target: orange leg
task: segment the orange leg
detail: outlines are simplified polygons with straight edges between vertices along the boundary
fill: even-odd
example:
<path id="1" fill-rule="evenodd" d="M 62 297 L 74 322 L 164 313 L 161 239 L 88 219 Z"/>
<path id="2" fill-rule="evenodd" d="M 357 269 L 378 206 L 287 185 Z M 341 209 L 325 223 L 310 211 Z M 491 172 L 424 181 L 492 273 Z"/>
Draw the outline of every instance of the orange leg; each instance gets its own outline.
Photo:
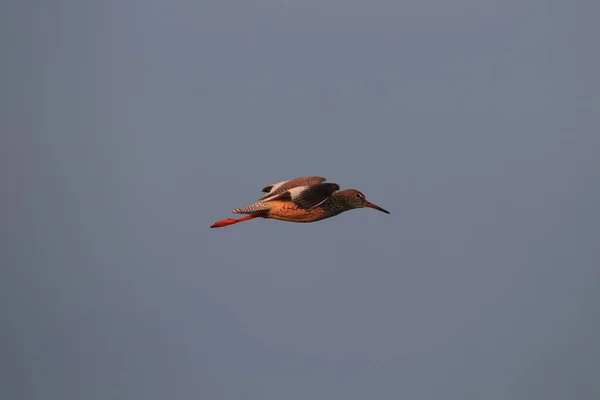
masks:
<path id="1" fill-rule="evenodd" d="M 259 217 L 259 215 L 249 215 L 244 217 L 236 219 L 234 218 L 230 218 L 223 220 L 215 222 L 211 227 L 211 228 L 215 228 L 222 227 L 234 224 L 252 219 Z"/>

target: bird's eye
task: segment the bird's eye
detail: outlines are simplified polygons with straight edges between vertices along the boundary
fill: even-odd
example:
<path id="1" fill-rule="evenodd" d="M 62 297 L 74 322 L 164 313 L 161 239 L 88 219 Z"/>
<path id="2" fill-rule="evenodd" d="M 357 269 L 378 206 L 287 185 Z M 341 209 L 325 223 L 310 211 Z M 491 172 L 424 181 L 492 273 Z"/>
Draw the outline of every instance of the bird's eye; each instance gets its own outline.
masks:
<path id="1" fill-rule="evenodd" d="M 355 196 L 358 198 L 361 198 L 361 196 L 358 192 Z"/>

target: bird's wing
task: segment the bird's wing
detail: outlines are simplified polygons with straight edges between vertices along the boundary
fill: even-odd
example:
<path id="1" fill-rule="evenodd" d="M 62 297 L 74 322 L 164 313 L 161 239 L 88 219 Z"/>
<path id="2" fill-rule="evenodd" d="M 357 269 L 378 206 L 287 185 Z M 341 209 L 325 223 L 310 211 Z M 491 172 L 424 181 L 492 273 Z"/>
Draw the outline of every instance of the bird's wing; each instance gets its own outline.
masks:
<path id="1" fill-rule="evenodd" d="M 340 189 L 339 185 L 332 183 L 319 183 L 314 185 L 294 187 L 290 189 L 263 200 L 264 202 L 277 201 L 292 201 L 298 208 L 305 209 L 309 209 L 319 206 L 332 196 L 334 192 Z"/>
<path id="2" fill-rule="evenodd" d="M 266 186 L 262 191 L 268 193 L 260 199 L 265 200 L 282 193 L 288 190 L 296 187 L 305 186 L 315 185 L 324 182 L 326 178 L 315 176 L 308 176 L 285 181 L 270 185 Z"/>

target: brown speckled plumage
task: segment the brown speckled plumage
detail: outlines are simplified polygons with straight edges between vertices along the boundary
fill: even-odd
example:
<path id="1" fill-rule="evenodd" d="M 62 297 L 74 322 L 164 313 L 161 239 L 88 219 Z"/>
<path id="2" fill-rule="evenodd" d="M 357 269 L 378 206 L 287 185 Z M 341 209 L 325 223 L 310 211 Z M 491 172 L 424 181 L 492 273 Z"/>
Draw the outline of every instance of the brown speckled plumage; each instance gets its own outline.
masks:
<path id="1" fill-rule="evenodd" d="M 245 217 L 235 219 L 231 218 L 216 222 L 211 228 L 221 227 L 260 217 L 292 222 L 313 222 L 329 218 L 351 209 L 368 207 L 373 208 L 388 214 L 388 211 L 367 201 L 362 193 L 354 189 L 339 191 L 339 185 L 332 183 L 323 183 L 325 178 L 313 176 L 299 178 L 267 186 L 262 190 L 268 193 L 254 204 L 233 210 L 234 213 L 243 214 L 250 214 Z"/>

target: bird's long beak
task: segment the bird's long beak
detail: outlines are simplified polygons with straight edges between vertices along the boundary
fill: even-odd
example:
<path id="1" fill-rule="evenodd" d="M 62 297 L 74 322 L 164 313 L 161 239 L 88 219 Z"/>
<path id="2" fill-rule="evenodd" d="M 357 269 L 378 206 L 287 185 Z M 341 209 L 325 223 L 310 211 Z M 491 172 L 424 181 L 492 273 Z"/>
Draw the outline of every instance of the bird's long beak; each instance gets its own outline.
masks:
<path id="1" fill-rule="evenodd" d="M 368 201 L 365 201 L 364 206 L 367 207 L 372 208 L 385 213 L 388 214 L 390 214 L 390 212 Z"/>

